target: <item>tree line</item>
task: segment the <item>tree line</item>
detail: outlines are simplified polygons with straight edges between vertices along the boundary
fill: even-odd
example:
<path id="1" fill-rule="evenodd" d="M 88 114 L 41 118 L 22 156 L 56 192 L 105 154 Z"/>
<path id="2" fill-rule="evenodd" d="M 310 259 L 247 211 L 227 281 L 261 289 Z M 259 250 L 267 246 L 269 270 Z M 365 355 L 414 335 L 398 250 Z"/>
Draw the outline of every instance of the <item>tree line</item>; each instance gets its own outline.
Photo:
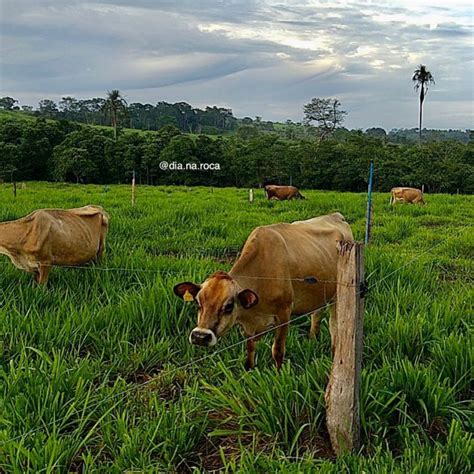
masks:
<path id="1" fill-rule="evenodd" d="M 330 136 L 342 141 L 354 132 L 342 126 L 343 120 L 347 112 L 340 109 L 340 103 L 337 99 L 327 98 L 314 98 L 304 106 L 304 119 L 301 123 L 290 120 L 282 123 L 263 120 L 261 116 L 238 118 L 234 117 L 232 110 L 224 107 L 208 106 L 203 109 L 196 108 L 185 102 L 169 103 L 161 100 L 154 105 L 137 102 L 128 104 L 119 90 L 110 90 L 105 98 L 77 99 L 70 96 L 63 97 L 58 103 L 50 99 L 41 100 L 36 109 L 27 105 L 19 106 L 17 100 L 11 97 L 0 97 L 0 110 L 17 111 L 37 117 L 49 119 L 73 121 L 91 125 L 112 126 L 115 138 L 125 129 L 157 131 L 166 126 L 174 126 L 184 133 L 215 135 L 236 133 L 243 138 L 256 137 L 260 132 L 274 133 L 285 139 L 323 139 Z M 420 91 L 420 127 L 409 129 L 393 129 L 388 132 L 379 127 L 373 127 L 366 130 L 367 135 L 382 139 L 394 143 L 412 143 L 422 141 L 448 140 L 453 139 L 468 143 L 471 132 L 459 130 L 433 130 L 421 128 L 421 115 L 422 105 L 428 86 L 433 80 L 431 74 L 421 64 L 413 78 L 416 89 Z"/>
<path id="2" fill-rule="evenodd" d="M 3 118 L 0 122 L 0 177 L 4 180 L 50 180 L 86 183 L 128 183 L 134 170 L 139 183 L 152 185 L 165 184 L 219 186 L 258 187 L 270 182 L 280 184 L 292 184 L 305 188 L 311 188 L 357 192 L 366 190 L 368 163 L 373 159 L 375 163 L 375 190 L 387 191 L 394 186 L 403 185 L 419 187 L 424 184 L 427 192 L 474 193 L 474 144 L 454 141 L 442 141 L 396 144 L 360 131 L 349 131 L 341 137 L 336 134 L 321 141 L 304 138 L 286 139 L 275 133 L 259 131 L 250 135 L 233 134 L 216 137 L 186 134 L 173 125 L 166 125 L 156 132 L 129 131 L 121 134 L 115 139 L 112 129 L 82 125 L 71 121 L 53 121 L 42 118 L 32 119 Z M 196 171 L 160 170 L 160 161 L 183 163 L 219 163 L 219 171 Z"/>
<path id="3" fill-rule="evenodd" d="M 170 103 L 163 101 L 158 101 L 155 105 L 136 102 L 128 104 L 117 89 L 108 92 L 106 99 L 98 97 L 83 100 L 68 96 L 63 98 L 57 103 L 50 99 L 44 99 L 39 102 L 37 110 L 30 106 L 22 106 L 21 110 L 32 115 L 51 119 L 75 121 L 93 125 L 111 125 L 114 129 L 121 128 L 128 128 L 146 130 L 157 130 L 168 125 L 174 126 L 184 132 L 193 133 L 218 134 L 236 130 L 238 121 L 233 115 L 232 109 L 214 106 L 203 109 L 196 108 L 185 102 Z M 7 110 L 20 110 L 16 99 L 9 97 L 2 97 L 0 101 L 0 109 Z M 240 122 L 244 124 L 262 123 L 260 117 L 254 119 L 247 117 Z"/>

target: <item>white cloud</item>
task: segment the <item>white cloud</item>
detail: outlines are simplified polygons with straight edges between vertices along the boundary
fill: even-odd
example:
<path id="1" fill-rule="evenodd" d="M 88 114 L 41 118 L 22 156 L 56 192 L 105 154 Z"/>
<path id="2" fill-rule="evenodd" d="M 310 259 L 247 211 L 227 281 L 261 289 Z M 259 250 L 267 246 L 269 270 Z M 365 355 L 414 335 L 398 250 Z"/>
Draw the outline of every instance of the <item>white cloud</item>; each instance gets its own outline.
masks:
<path id="1" fill-rule="evenodd" d="M 451 3 L 432 1 L 342 1 L 202 0 L 198 2 L 187 0 L 101 0 L 95 1 L 19 0 L 5 5 L 1 23 L 1 58 L 0 79 L 2 92 L 30 103 L 45 97 L 59 98 L 67 93 L 82 97 L 104 94 L 107 89 L 120 88 L 131 101 L 185 100 L 197 106 L 217 104 L 232 107 L 237 115 L 261 115 L 270 119 L 301 119 L 302 105 L 315 96 L 338 96 L 349 113 L 347 124 L 354 127 L 381 125 L 385 127 L 415 126 L 417 101 L 411 82 L 412 70 L 421 62 L 428 65 L 437 80 L 427 99 L 426 115 L 427 127 L 472 127 L 472 107 L 466 107 L 465 102 L 472 94 L 472 22 L 470 2 L 456 1 Z M 442 113 L 437 104 L 444 104 Z"/>

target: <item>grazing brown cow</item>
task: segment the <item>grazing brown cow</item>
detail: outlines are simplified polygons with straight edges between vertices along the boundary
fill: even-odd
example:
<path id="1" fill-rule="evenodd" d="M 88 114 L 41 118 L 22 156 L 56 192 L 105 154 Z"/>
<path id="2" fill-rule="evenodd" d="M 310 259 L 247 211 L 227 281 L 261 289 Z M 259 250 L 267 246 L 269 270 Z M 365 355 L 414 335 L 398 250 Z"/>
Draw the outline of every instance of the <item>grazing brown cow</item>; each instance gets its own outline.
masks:
<path id="1" fill-rule="evenodd" d="M 397 202 L 418 203 L 425 204 L 423 193 L 421 190 L 415 188 L 405 187 L 395 187 L 391 189 L 391 193 L 390 204 L 393 204 Z"/>
<path id="2" fill-rule="evenodd" d="M 0 223 L 0 253 L 9 256 L 15 266 L 28 272 L 33 273 L 37 282 L 46 283 L 51 266 L 74 266 L 83 264 L 101 256 L 104 250 L 106 236 L 108 228 L 108 215 L 101 207 L 90 205 L 81 208 L 65 210 L 59 209 L 48 209 L 38 210 L 18 220 Z"/>
<path id="3" fill-rule="evenodd" d="M 258 227 L 250 234 L 239 257 L 229 272 L 217 271 L 199 285 L 187 281 L 174 286 L 174 293 L 186 301 L 194 300 L 198 307 L 198 321 L 189 338 L 190 343 L 212 347 L 221 336 L 237 323 L 246 337 L 258 336 L 247 341 L 247 354 L 246 367 L 251 369 L 254 365 L 256 342 L 260 333 L 276 326 L 274 344 L 271 352 L 278 369 L 282 366 L 285 350 L 285 344 L 290 316 L 312 313 L 310 336 L 314 336 L 319 330 L 320 313 L 326 304 L 334 298 L 336 292 L 337 266 L 337 240 L 352 240 L 352 230 L 341 214 L 336 213 L 303 221 Z M 308 277 L 316 277 L 317 283 L 308 281 Z M 329 327 L 333 333 L 334 317 Z"/>
<path id="4" fill-rule="evenodd" d="M 293 186 L 266 185 L 264 188 L 267 199 L 285 200 L 298 199 L 305 199 L 299 191 L 297 187 Z"/>

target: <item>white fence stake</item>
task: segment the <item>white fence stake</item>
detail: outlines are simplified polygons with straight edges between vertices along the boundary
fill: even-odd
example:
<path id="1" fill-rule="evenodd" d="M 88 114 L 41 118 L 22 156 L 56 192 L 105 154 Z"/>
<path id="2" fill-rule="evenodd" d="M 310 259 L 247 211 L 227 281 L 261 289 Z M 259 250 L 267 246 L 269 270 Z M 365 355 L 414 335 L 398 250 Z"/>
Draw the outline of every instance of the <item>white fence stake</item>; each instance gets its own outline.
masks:
<path id="1" fill-rule="evenodd" d="M 132 187 L 131 202 L 132 206 L 135 206 L 135 192 L 136 182 L 135 171 L 133 171 L 132 180 Z"/>

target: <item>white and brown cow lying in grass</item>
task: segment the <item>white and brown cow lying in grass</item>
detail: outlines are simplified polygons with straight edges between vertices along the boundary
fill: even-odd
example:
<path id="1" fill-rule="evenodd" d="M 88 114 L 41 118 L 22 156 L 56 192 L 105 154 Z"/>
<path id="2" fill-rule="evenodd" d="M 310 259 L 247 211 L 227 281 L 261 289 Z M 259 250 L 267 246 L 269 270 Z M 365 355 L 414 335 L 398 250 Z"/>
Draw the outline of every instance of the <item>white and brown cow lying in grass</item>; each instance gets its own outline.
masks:
<path id="1" fill-rule="evenodd" d="M 15 266 L 28 272 L 33 273 L 38 283 L 46 283 L 51 266 L 74 266 L 83 264 L 101 256 L 104 250 L 106 236 L 108 228 L 108 214 L 99 206 L 90 205 L 80 208 L 66 210 L 58 209 L 48 209 L 38 210 L 18 220 L 0 223 L 0 253 L 9 256 Z"/>
<path id="2" fill-rule="evenodd" d="M 189 282 L 180 283 L 174 287 L 175 294 L 187 301 L 195 300 L 198 307 L 198 321 L 189 338 L 191 343 L 212 347 L 222 335 L 235 325 L 239 325 L 246 337 L 257 335 L 272 327 L 282 325 L 276 328 L 272 354 L 278 369 L 283 363 L 288 325 L 291 316 L 313 312 L 312 317 L 310 335 L 314 336 L 319 330 L 320 313 L 326 304 L 334 298 L 336 292 L 337 264 L 337 240 L 352 240 L 352 230 L 341 214 L 336 213 L 290 224 L 284 223 L 258 227 L 251 233 L 244 246 L 241 254 L 229 272 L 216 272 L 199 285 Z M 257 337 L 248 340 L 246 367 L 253 368 Z M 308 277 L 314 277 L 319 281 L 312 284 L 303 280 Z"/>

